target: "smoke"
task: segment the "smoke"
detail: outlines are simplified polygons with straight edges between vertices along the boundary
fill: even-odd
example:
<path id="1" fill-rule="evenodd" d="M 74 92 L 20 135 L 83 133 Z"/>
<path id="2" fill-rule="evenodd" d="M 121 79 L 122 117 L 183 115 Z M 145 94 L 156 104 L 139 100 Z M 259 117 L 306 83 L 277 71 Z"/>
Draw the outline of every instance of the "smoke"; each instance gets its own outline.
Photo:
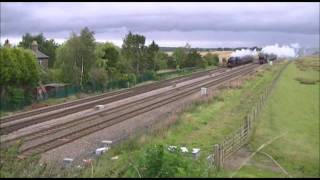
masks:
<path id="1" fill-rule="evenodd" d="M 277 44 L 269 46 L 262 48 L 261 52 L 263 53 L 270 54 L 274 54 L 278 56 L 276 57 L 283 58 L 292 58 L 297 57 L 297 54 L 295 49 L 298 49 L 300 47 L 299 44 L 295 43 L 296 44 L 291 44 L 291 47 L 287 46 L 280 46 Z M 293 47 L 295 48 L 292 48 Z"/>
<path id="2" fill-rule="evenodd" d="M 249 49 L 242 49 L 240 50 L 236 50 L 236 51 L 231 53 L 231 57 L 240 57 L 240 58 L 244 56 L 249 56 L 247 55 L 252 56 L 256 56 L 257 54 L 257 52 L 255 48 L 253 51 Z"/>

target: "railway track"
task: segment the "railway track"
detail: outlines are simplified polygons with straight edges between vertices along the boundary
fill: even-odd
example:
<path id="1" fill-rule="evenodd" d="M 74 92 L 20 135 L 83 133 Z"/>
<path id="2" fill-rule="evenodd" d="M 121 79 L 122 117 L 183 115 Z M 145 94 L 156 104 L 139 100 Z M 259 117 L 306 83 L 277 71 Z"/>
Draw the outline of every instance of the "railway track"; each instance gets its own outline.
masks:
<path id="1" fill-rule="evenodd" d="M 73 141 L 87 135 L 105 128 L 125 120 L 136 116 L 175 101 L 191 94 L 199 90 L 200 87 L 206 87 L 217 86 L 226 81 L 252 72 L 257 65 L 249 65 L 227 73 L 220 74 L 215 77 L 201 80 L 188 85 L 183 86 L 183 88 L 178 91 L 175 89 L 140 100 L 131 103 L 124 106 L 100 111 L 81 118 L 62 125 L 53 127 L 49 129 L 43 129 L 40 133 L 40 131 L 18 138 L 25 139 L 26 145 L 22 146 L 21 151 L 23 155 L 39 154 L 54 148 Z"/>
<path id="2" fill-rule="evenodd" d="M 146 92 L 165 87 L 178 83 L 185 81 L 194 79 L 209 74 L 222 72 L 226 71 L 226 68 L 219 68 L 217 69 L 200 72 L 186 76 L 174 78 L 150 84 L 136 87 L 108 93 L 92 97 L 61 104 L 47 107 L 11 116 L 2 118 L 0 122 L 0 135 L 8 134 L 16 130 L 42 122 L 47 121 L 61 117 L 81 111 L 94 107 L 95 105 L 111 103 L 122 99 L 141 94 Z"/>
<path id="3" fill-rule="evenodd" d="M 1 117 L 0 122 L 3 123 L 20 119 L 35 115 L 42 113 L 48 112 L 72 106 L 78 104 L 84 103 L 90 101 L 97 100 L 105 97 L 117 95 L 126 93 L 151 87 L 159 87 L 166 86 L 183 81 L 188 80 L 202 76 L 211 72 L 219 71 L 223 71 L 227 69 L 225 68 L 220 68 L 216 69 L 198 72 L 183 76 L 168 79 L 149 84 L 138 86 L 131 88 L 124 89 L 112 92 L 109 92 L 95 96 L 84 98 L 81 99 L 68 102 L 41 108 L 34 110 L 20 113 L 10 116 L 5 117 Z"/>

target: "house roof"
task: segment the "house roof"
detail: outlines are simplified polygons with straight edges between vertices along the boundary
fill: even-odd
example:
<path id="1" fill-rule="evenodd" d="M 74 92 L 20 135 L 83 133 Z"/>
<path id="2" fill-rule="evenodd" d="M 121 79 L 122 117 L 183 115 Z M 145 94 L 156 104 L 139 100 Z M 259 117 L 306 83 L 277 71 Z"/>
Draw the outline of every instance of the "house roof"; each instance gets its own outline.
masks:
<path id="1" fill-rule="evenodd" d="M 37 58 L 40 59 L 45 59 L 50 58 L 48 56 L 41 52 L 42 51 L 36 50 L 38 51 L 33 51 Z"/>

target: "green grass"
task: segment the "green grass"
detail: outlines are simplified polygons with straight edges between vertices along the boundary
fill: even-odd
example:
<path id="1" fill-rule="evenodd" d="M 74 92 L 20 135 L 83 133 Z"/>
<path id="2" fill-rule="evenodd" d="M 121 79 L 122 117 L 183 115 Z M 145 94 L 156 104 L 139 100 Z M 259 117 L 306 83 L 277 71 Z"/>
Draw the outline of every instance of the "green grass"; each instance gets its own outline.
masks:
<path id="1" fill-rule="evenodd" d="M 319 82 L 312 84 L 303 84 L 294 79 L 298 76 L 311 79 L 319 78 L 319 72 L 314 64 L 319 64 L 319 59 L 313 58 L 307 58 L 302 62 L 291 63 L 283 73 L 279 80 L 266 105 L 260 118 L 260 122 L 256 129 L 253 139 L 250 144 L 250 149 L 255 150 L 265 142 L 282 133 L 287 134 L 263 149 L 263 151 L 269 154 L 285 168 L 292 177 L 320 177 L 319 166 L 319 106 Z M 239 172 L 239 176 L 258 177 L 274 177 L 274 174 L 256 167 L 247 166 Z M 300 64 L 304 64 L 303 69 L 299 68 Z M 279 174 L 281 177 L 283 174 Z"/>

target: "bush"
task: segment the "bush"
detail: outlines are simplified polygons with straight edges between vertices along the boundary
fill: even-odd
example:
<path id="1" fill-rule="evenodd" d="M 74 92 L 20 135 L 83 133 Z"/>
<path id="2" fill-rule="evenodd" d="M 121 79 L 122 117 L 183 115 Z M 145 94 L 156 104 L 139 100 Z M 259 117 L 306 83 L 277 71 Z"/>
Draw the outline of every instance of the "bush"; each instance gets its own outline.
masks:
<path id="1" fill-rule="evenodd" d="M 219 63 L 219 58 L 217 54 L 213 54 L 209 53 L 205 55 L 204 58 L 206 60 L 207 60 L 209 66 L 213 66 L 211 65 L 217 66 Z"/>
<path id="2" fill-rule="evenodd" d="M 138 164 L 137 169 L 132 168 L 130 170 L 132 174 L 138 175 L 138 171 L 142 178 L 148 177 L 155 178 L 161 177 L 159 178 L 178 177 L 208 177 L 211 172 L 210 169 L 207 172 L 208 168 L 207 165 L 199 160 L 194 159 L 186 154 L 182 153 L 179 146 L 176 151 L 172 152 L 167 151 L 163 145 L 159 144 L 160 145 L 151 145 L 147 147 L 142 156 L 138 158 Z"/>
<path id="3" fill-rule="evenodd" d="M 25 94 L 25 91 L 21 88 L 10 86 L 8 86 L 7 89 L 6 96 L 2 99 L 1 100 L 1 109 L 4 110 L 13 110 L 21 108 L 31 103 L 32 101 L 32 95 L 30 94 Z"/>
<path id="4" fill-rule="evenodd" d="M 46 169 L 46 166 L 39 166 L 38 161 L 39 163 L 39 156 L 28 157 L 24 159 L 19 159 L 18 156 L 19 149 L 21 145 L 22 144 L 18 144 L 6 149 L 4 148 L 0 149 L 1 158 L 0 161 L 0 178 L 7 177 L 5 178 L 10 177 L 8 178 L 15 177 L 38 177 L 44 174 Z"/>
<path id="5" fill-rule="evenodd" d="M 319 78 L 318 80 L 316 79 L 310 79 L 301 77 L 298 77 L 294 79 L 296 80 L 302 84 L 317 84 L 315 83 L 319 82 Z"/>
<path id="6" fill-rule="evenodd" d="M 146 71 L 145 73 L 139 76 L 138 75 L 137 82 L 138 83 L 145 81 L 158 79 L 157 78 L 157 75 L 155 71 Z"/>

